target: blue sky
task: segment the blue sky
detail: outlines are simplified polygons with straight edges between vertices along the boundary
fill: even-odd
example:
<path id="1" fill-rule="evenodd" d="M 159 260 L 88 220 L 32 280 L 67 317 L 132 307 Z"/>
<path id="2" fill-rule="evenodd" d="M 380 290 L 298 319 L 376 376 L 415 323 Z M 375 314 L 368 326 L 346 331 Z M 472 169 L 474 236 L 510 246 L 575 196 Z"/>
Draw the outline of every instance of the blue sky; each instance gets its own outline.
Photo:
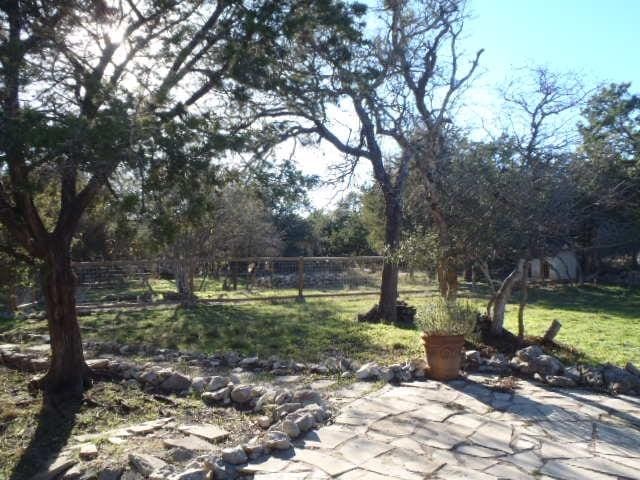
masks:
<path id="1" fill-rule="evenodd" d="M 498 114 L 500 102 L 497 89 L 515 77 L 522 77 L 522 68 L 544 66 L 560 73 L 574 72 L 580 76 L 586 88 L 591 89 L 602 83 L 617 82 L 632 82 L 631 92 L 640 92 L 640 57 L 637 50 L 640 45 L 640 0 L 468 0 L 471 17 L 464 26 L 462 47 L 471 56 L 480 48 L 484 48 L 477 77 L 465 100 L 466 110 L 464 117 L 490 123 L 494 120 L 488 117 Z M 304 170 L 325 177 L 329 175 L 328 165 L 340 159 L 340 155 L 327 146 L 315 155 L 300 162 Z M 312 193 L 311 198 L 315 207 L 321 208 L 333 206 L 343 193 L 335 187 L 324 187 Z M 358 184 L 367 183 L 371 177 L 369 165 L 363 165 L 358 176 Z"/>
<path id="2" fill-rule="evenodd" d="M 608 81 L 620 82 L 631 81 L 636 91 L 640 89 L 640 64 L 637 49 L 640 43 L 640 0 L 470 0 L 469 5 L 472 17 L 465 26 L 466 48 L 470 50 L 485 49 L 481 64 L 485 72 L 483 76 L 499 81 L 508 77 L 512 67 L 521 67 L 529 65 L 546 65 L 552 69 L 561 71 L 572 70 L 585 76 L 585 83 L 592 84 Z"/>

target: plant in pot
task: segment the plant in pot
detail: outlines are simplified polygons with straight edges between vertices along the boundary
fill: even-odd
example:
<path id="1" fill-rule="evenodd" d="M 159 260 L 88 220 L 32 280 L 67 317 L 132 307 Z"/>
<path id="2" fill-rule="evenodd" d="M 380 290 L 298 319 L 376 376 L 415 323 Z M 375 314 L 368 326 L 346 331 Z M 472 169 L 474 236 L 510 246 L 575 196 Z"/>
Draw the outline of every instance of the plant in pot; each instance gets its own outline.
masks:
<path id="1" fill-rule="evenodd" d="M 476 310 L 468 303 L 437 298 L 431 301 L 418 310 L 416 318 L 416 324 L 422 331 L 422 338 L 425 349 L 431 378 L 442 381 L 458 378 L 462 357 L 461 353 L 464 345 L 465 336 L 471 333 L 475 325 L 477 314 Z"/>

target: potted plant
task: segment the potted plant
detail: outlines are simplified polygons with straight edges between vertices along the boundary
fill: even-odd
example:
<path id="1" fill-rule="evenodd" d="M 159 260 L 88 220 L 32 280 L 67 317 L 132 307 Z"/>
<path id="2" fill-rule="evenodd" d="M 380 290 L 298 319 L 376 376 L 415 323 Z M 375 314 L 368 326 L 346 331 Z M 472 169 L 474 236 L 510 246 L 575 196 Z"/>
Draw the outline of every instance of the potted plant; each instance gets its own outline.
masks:
<path id="1" fill-rule="evenodd" d="M 422 331 L 422 338 L 425 349 L 430 375 L 434 379 L 442 381 L 454 379 L 458 377 L 460 369 L 465 336 L 473 330 L 477 314 L 475 310 L 469 303 L 452 301 L 440 298 L 430 301 L 417 312 L 416 323 Z"/>

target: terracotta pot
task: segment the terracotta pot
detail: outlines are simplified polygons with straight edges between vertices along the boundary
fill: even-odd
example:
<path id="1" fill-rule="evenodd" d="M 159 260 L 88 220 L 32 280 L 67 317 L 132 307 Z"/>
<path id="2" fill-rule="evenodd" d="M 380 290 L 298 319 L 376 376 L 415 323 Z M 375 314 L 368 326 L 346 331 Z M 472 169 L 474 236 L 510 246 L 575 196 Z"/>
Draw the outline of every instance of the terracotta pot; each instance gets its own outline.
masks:
<path id="1" fill-rule="evenodd" d="M 432 336 L 423 333 L 422 338 L 426 353 L 429 369 L 430 377 L 436 380 L 444 381 L 454 379 L 458 377 L 461 364 L 462 355 L 461 354 L 464 344 L 464 335 Z"/>

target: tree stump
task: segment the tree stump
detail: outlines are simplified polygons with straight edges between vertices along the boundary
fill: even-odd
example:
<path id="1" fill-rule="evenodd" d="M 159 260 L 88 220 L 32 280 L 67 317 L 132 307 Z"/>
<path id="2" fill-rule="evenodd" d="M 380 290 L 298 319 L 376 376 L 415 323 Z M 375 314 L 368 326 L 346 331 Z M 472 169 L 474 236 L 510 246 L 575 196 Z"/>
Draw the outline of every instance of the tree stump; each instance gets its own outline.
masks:
<path id="1" fill-rule="evenodd" d="M 554 319 L 544 335 L 543 340 L 546 343 L 552 343 L 559 332 L 562 326 L 562 325 L 559 321 Z"/>

